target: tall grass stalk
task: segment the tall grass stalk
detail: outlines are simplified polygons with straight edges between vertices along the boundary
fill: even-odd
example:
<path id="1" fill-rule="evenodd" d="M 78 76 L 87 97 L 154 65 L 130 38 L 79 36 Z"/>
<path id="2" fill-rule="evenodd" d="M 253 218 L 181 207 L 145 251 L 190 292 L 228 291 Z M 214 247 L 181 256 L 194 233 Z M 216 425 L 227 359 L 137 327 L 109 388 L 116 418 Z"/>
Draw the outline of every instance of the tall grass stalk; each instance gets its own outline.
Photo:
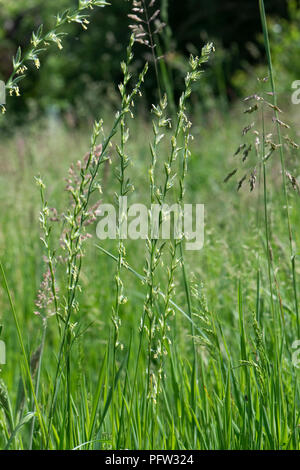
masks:
<path id="1" fill-rule="evenodd" d="M 0 269 L 2 276 L 3 280 L 4 288 L 8 297 L 9 302 L 15 325 L 17 333 L 19 343 L 24 363 L 26 375 L 34 401 L 37 415 L 42 433 L 43 440 L 45 444 L 46 438 L 45 423 L 40 409 L 34 387 L 33 381 L 31 375 L 29 364 L 26 353 L 21 330 L 10 292 L 5 274 L 5 273 L 1 260 L 0 262 Z"/>
<path id="2" fill-rule="evenodd" d="M 284 197 L 286 214 L 287 227 L 289 242 L 293 284 L 294 297 L 295 313 L 296 311 L 297 329 L 298 337 L 300 337 L 299 309 L 298 304 L 296 269 L 296 261 L 294 244 L 290 216 L 289 203 L 286 180 L 286 173 L 284 153 L 282 142 L 281 127 L 278 119 L 277 102 L 277 98 L 274 75 L 270 45 L 267 23 L 264 2 L 264 0 L 259 0 L 259 6 L 264 39 L 264 43 L 267 56 L 270 79 L 271 86 L 273 95 L 274 113 L 276 120 L 276 124 L 279 146 L 282 175 L 282 185 Z"/>

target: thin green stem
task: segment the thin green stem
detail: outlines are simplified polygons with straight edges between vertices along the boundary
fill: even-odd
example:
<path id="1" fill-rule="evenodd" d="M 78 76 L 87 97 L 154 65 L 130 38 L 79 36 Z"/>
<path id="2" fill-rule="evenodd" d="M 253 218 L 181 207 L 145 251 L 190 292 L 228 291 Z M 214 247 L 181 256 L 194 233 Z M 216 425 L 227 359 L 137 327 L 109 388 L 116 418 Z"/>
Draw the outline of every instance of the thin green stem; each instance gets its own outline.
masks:
<path id="1" fill-rule="evenodd" d="M 281 130 L 278 118 L 277 103 L 277 99 L 271 53 L 269 37 L 266 16 L 264 2 L 264 0 L 259 0 L 259 6 L 264 39 L 265 48 L 267 56 L 270 79 L 273 98 L 274 110 L 278 139 L 281 165 L 282 175 L 282 183 L 285 205 L 287 223 L 290 252 L 290 256 L 292 271 L 294 300 L 296 315 L 298 337 L 300 337 L 300 329 L 298 300 L 297 287 L 295 253 L 293 245 L 293 239 L 292 228 L 290 218 L 289 204 L 286 179 L 286 175 L 284 154 L 282 142 Z"/>
<path id="2" fill-rule="evenodd" d="M 42 434 L 43 441 L 46 442 L 46 438 L 45 425 L 37 399 L 32 378 L 31 376 L 29 363 L 27 357 L 24 344 L 20 327 L 16 312 L 14 306 L 8 285 L 6 277 L 3 266 L 0 259 L 0 270 L 3 278 L 4 284 L 4 288 L 7 294 L 16 329 L 19 343 L 23 358 L 26 373 L 28 382 L 29 382 L 30 388 L 34 401 L 37 415 Z"/>

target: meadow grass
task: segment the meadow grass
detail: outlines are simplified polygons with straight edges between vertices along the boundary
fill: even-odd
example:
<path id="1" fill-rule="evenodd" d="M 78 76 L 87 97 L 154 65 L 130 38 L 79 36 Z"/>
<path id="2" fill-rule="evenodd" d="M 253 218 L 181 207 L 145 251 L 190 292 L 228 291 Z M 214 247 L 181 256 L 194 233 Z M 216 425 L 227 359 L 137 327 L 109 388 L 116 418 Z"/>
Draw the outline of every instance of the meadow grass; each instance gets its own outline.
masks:
<path id="1" fill-rule="evenodd" d="M 2 287 L 0 301 L 2 333 L 7 349 L 7 365 L 2 366 L 0 388 L 0 447 L 4 449 L 299 449 L 299 371 L 293 359 L 293 343 L 300 338 L 297 294 L 299 230 L 298 193 L 296 183 L 287 177 L 286 171 L 297 172 L 296 148 L 283 138 L 286 130 L 278 116 L 274 77 L 263 4 L 259 1 L 269 67 L 269 81 L 260 80 L 254 97 L 225 114 L 216 110 L 205 116 L 195 114 L 191 131 L 186 106 L 192 81 L 198 80 L 204 64 L 213 50 L 211 44 L 203 49 L 201 58 L 190 60 L 191 69 L 175 117 L 164 96 L 152 111 L 151 119 L 129 118 L 146 76 L 146 68 L 130 81 L 129 73 L 134 43 L 131 38 L 124 62 L 119 114 L 95 122 L 93 129 L 85 128 L 70 130 L 61 121 L 48 126 L 47 122 L 19 129 L 13 137 L 1 140 L 1 213 L 0 250 Z M 205 204 L 206 222 L 204 249 L 196 252 L 185 252 L 182 240 L 172 240 L 166 244 L 156 240 L 98 240 L 95 235 L 94 210 L 98 203 L 116 202 L 119 195 L 127 195 L 131 202 L 189 202 Z M 242 138 L 251 148 L 251 154 L 233 155 Z M 253 120 L 254 127 L 242 137 L 242 130 Z"/>

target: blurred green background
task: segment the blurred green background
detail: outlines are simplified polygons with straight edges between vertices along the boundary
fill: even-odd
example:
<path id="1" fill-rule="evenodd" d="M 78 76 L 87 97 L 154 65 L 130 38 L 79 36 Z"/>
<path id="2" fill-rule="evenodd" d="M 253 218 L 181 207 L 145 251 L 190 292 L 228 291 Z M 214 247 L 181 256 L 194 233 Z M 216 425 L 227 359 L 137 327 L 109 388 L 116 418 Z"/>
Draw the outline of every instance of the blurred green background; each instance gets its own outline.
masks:
<path id="1" fill-rule="evenodd" d="M 112 106 L 119 99 L 117 89 L 120 78 L 120 62 L 124 57 L 124 45 L 128 40 L 130 19 L 126 16 L 131 10 L 132 2 L 127 0 L 113 0 L 110 7 L 91 11 L 91 22 L 86 32 L 79 25 L 71 24 L 66 29 L 70 34 L 63 39 L 63 50 L 59 52 L 55 47 L 42 54 L 40 71 L 32 68 L 26 80 L 22 82 L 22 97 L 8 100 L 10 121 L 34 120 L 42 114 L 63 115 L 74 125 L 90 116 L 99 115 L 99 107 Z M 256 69 L 264 60 L 258 4 L 255 0 L 210 0 L 187 0 L 183 3 L 178 0 L 157 0 L 156 4 L 161 10 L 161 20 L 168 25 L 155 40 L 160 48 L 157 55 L 163 53 L 166 72 L 163 78 L 163 88 L 168 86 L 175 98 L 179 95 L 187 67 L 186 60 L 188 54 L 197 52 L 208 39 L 216 43 L 216 54 L 198 92 L 199 101 L 205 109 L 210 109 L 216 96 L 224 106 L 242 95 L 249 80 L 257 74 Z M 0 0 L 0 79 L 7 81 L 12 69 L 12 58 L 20 44 L 23 51 L 29 46 L 32 31 L 37 29 L 42 22 L 47 30 L 54 24 L 54 14 L 77 5 L 75 0 L 50 0 L 46 2 L 39 0 Z M 300 43 L 300 23 L 299 0 L 270 0 L 265 2 L 270 21 L 274 60 L 279 67 L 277 71 L 285 76 L 280 85 L 290 89 L 290 82 L 300 77 L 300 64 L 297 53 Z M 152 66 L 145 85 L 145 98 L 150 104 L 156 100 L 157 86 Z M 151 61 L 150 51 L 140 44 L 136 51 L 135 67 L 139 68 L 145 59 Z"/>

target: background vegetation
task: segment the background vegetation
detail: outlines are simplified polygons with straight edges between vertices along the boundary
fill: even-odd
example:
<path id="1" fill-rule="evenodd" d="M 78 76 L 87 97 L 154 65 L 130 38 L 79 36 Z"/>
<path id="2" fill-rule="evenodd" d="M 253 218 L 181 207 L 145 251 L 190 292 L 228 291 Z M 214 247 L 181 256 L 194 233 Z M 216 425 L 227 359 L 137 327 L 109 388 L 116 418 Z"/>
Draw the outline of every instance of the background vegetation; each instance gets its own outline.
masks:
<path id="1" fill-rule="evenodd" d="M 161 18 L 167 25 L 155 39 L 165 57 L 158 62 L 161 89 L 168 92 L 168 107 L 158 116 L 150 112 L 152 103 L 159 104 L 159 94 L 150 50 L 141 44 L 134 45 L 134 56 L 129 67 L 133 77 L 127 86 L 132 92 L 147 59 L 150 69 L 141 88 L 143 97 L 135 98 L 134 119 L 126 112 L 105 153 L 101 154 L 114 123 L 116 110 L 126 109 L 126 96 L 118 91 L 118 84 L 125 80 L 119 63 L 125 60 L 131 2 L 116 0 L 110 7 L 92 9 L 86 31 L 76 23 L 66 24 L 62 51 L 54 45 L 40 55 L 40 69 L 28 65 L 27 77 L 20 83 L 21 96 L 7 96 L 6 113 L 1 116 L 0 165 L 0 257 L 1 261 L 0 336 L 7 345 L 7 364 L 2 366 L 0 380 L 0 443 L 2 449 L 105 449 L 299 449 L 299 370 L 293 360 L 294 342 L 300 339 L 298 304 L 299 276 L 299 107 L 291 104 L 291 82 L 299 79 L 300 11 L 297 1 L 266 1 L 273 67 L 268 62 L 268 43 L 262 29 L 262 1 L 227 2 L 187 0 L 184 9 L 181 2 L 161 0 Z M 84 230 L 71 213 L 80 198 L 72 197 L 70 186 L 81 180 L 85 154 L 100 157 L 104 160 L 99 167 L 100 195 L 92 194 L 89 203 L 116 202 L 115 195 L 127 194 L 131 202 L 149 203 L 154 193 L 173 177 L 174 184 L 166 194 L 166 202 L 178 201 L 184 178 L 185 201 L 205 204 L 206 222 L 204 250 L 182 254 L 180 245 L 170 241 L 158 255 L 152 242 L 108 240 L 100 243 L 95 234 L 95 221 Z M 43 22 L 45 31 L 54 26 L 52 15 L 78 3 L 66 0 L 43 2 L 32 0 L 0 2 L 0 76 L 7 82 L 12 71 L 12 57 L 29 46 L 32 32 Z M 193 92 L 185 109 L 178 104 L 189 68 L 188 53 L 199 54 L 205 43 L 213 41 L 215 46 L 208 63 L 198 64 L 204 72 L 193 84 Z M 82 269 L 75 303 L 69 302 L 74 272 L 66 260 L 68 248 L 61 233 L 78 237 L 75 226 L 86 239 L 80 255 L 72 246 L 72 265 Z M 54 263 L 59 310 L 53 306 L 53 289 L 44 281 L 51 257 Z M 182 120 L 175 145 L 176 162 L 171 160 L 178 117 Z M 164 137 L 156 147 L 152 119 Z M 36 305 L 39 293 L 46 295 L 46 305 Z M 195 138 L 187 140 L 190 154 L 183 151 L 189 131 Z M 194 122 L 191 132 L 181 112 Z M 186 156 L 188 160 L 188 174 L 181 173 Z M 173 120 L 169 130 L 165 122 L 162 115 Z M 149 176 L 154 169 L 154 184 Z M 244 129 L 254 122 L 249 132 Z M 247 95 L 251 100 L 241 103 Z"/>
<path id="2" fill-rule="evenodd" d="M 124 44 L 128 36 L 128 25 L 133 21 L 125 16 L 131 11 L 131 1 L 123 0 L 115 0 L 109 9 L 99 9 L 93 12 L 93 20 L 89 26 L 88 34 L 79 24 L 68 24 L 65 31 L 70 34 L 63 39 L 63 49 L 58 53 L 55 47 L 41 57 L 43 66 L 38 72 L 33 65 L 29 79 L 23 85 L 23 94 L 21 98 L 10 102 L 10 116 L 14 110 L 19 119 L 28 119 L 28 113 L 34 119 L 40 113 L 64 113 L 68 111 L 84 120 L 88 114 L 96 114 L 95 103 L 103 105 L 109 103 L 116 104 L 117 97 L 116 86 L 121 79 L 120 64 Z M 215 0 L 208 3 L 203 0 L 186 0 L 183 13 L 181 2 L 161 0 L 161 21 L 168 24 L 158 42 L 164 52 L 168 75 L 174 95 L 182 91 L 182 81 L 186 71 L 186 56 L 199 50 L 208 39 L 217 45 L 217 53 L 199 91 L 204 106 L 208 94 L 216 95 L 230 101 L 242 96 L 245 83 L 249 78 L 253 65 L 263 63 L 264 57 L 259 12 L 256 3 L 250 0 L 244 0 L 242 9 L 238 0 L 222 2 Z M 33 30 L 37 30 L 42 22 L 46 29 L 53 25 L 56 13 L 78 3 L 66 0 L 42 2 L 38 0 L 25 0 L 21 2 L 0 0 L 1 37 L 0 62 L 0 78 L 6 81 L 12 70 L 11 58 L 19 46 L 26 49 Z M 299 42 L 297 7 L 297 1 L 268 0 L 265 6 L 272 16 L 271 34 L 278 45 L 273 51 L 281 64 L 289 64 L 290 74 L 297 76 L 297 69 L 290 64 L 296 63 L 297 49 Z M 150 69 L 145 87 L 148 103 L 153 103 L 157 87 L 154 72 Z M 152 59 L 148 50 L 141 46 L 137 51 L 135 62 L 136 70 L 144 60 Z M 291 44 L 288 58 L 284 53 Z"/>

